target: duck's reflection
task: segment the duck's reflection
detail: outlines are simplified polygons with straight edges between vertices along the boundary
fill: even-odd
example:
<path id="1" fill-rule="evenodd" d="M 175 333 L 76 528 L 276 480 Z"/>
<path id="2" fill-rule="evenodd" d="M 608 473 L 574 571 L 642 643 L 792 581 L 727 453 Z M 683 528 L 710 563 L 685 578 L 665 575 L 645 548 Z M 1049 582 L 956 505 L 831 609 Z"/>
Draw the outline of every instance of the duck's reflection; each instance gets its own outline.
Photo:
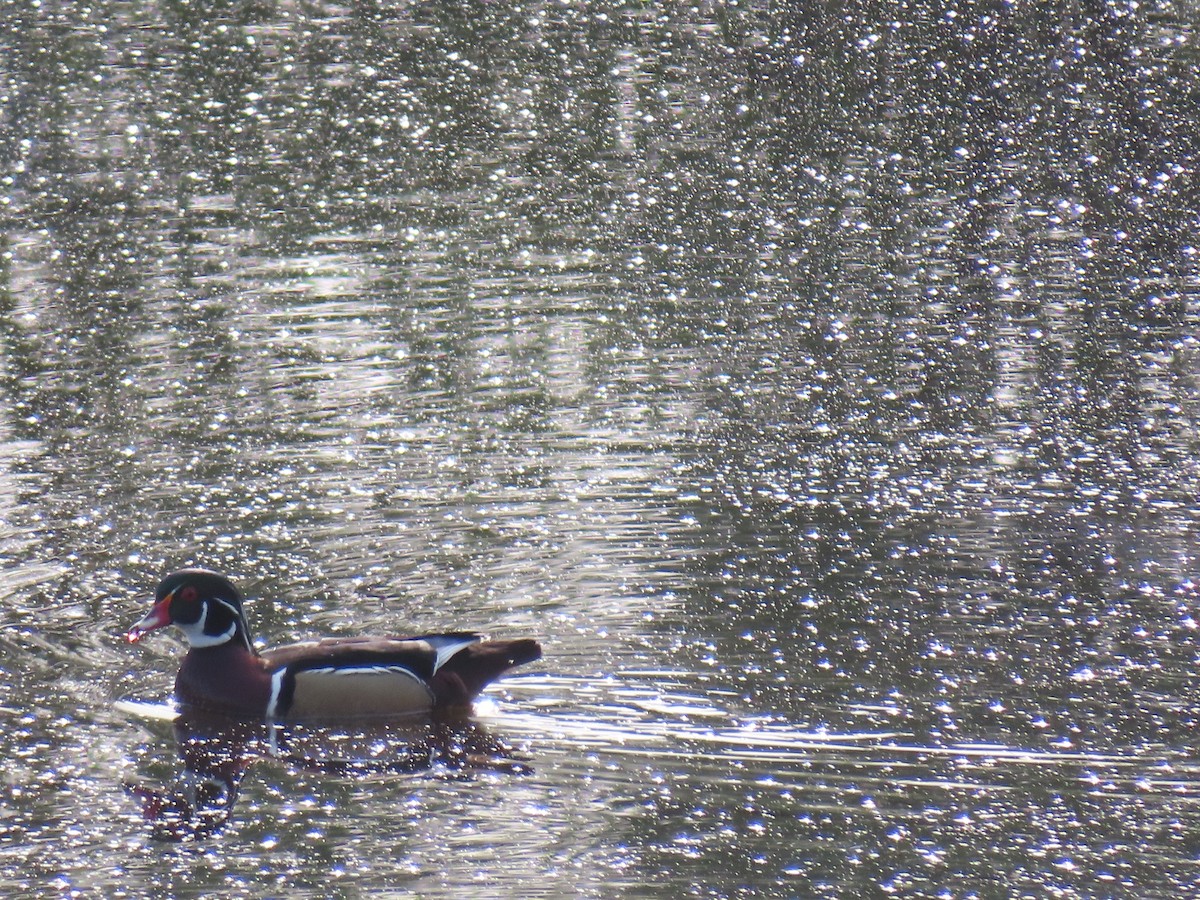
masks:
<path id="1" fill-rule="evenodd" d="M 305 726 L 247 722 L 186 710 L 173 724 L 184 769 L 170 789 L 160 789 L 141 783 L 126 783 L 125 790 L 136 799 L 155 839 L 175 842 L 206 837 L 222 827 L 230 819 L 244 775 L 256 762 L 271 759 L 291 768 L 349 777 L 383 774 L 410 774 L 433 770 L 456 772 L 484 771 L 520 774 L 530 771 L 511 748 L 469 717 L 421 717 L 409 720 L 334 726 Z"/>

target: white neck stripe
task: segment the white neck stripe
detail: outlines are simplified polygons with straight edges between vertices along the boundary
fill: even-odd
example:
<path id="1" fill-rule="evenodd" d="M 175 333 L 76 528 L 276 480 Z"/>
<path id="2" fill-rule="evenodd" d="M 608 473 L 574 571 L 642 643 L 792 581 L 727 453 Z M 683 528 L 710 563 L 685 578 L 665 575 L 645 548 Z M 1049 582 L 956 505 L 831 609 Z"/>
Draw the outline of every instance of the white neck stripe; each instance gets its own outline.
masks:
<path id="1" fill-rule="evenodd" d="M 200 618 L 194 623 L 174 623 L 184 634 L 190 646 L 194 648 L 205 648 L 217 646 L 226 643 L 235 637 L 238 632 L 239 625 L 243 620 L 236 607 L 227 601 L 220 598 L 213 597 L 202 601 Z M 215 635 L 207 634 L 204 629 L 209 615 L 209 603 L 219 603 L 233 615 L 234 621 L 225 632 Z M 247 647 L 249 650 L 249 638 L 244 638 Z"/>
<path id="2" fill-rule="evenodd" d="M 209 602 L 215 602 L 223 606 L 233 615 L 235 619 L 239 619 L 241 615 L 238 609 L 234 605 L 223 599 L 218 597 L 212 597 Z"/>

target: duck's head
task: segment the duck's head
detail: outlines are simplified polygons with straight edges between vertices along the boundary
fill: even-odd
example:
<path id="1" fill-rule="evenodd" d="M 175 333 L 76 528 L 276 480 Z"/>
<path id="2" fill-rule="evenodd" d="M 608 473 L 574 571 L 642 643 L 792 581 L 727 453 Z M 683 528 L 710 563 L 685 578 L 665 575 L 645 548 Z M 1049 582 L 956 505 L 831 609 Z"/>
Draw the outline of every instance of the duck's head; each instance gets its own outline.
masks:
<path id="1" fill-rule="evenodd" d="M 214 647 L 232 641 L 241 642 L 250 652 L 254 652 L 239 592 L 227 578 L 215 572 L 197 568 L 178 570 L 165 577 L 157 587 L 152 608 L 146 616 L 130 629 L 126 636 L 128 642 L 137 642 L 149 632 L 173 625 L 181 630 L 192 648 Z"/>

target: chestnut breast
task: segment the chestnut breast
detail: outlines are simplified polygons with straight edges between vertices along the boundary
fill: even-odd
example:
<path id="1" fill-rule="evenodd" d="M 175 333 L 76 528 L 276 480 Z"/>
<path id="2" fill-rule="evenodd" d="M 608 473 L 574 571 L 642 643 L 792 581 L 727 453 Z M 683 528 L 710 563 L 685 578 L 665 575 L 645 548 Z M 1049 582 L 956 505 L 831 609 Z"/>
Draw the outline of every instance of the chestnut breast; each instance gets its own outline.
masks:
<path id="1" fill-rule="evenodd" d="M 270 676 L 260 659 L 235 641 L 212 647 L 191 649 L 184 657 L 176 678 L 175 695 L 184 703 L 224 712 L 261 717 L 265 713 L 271 690 Z"/>

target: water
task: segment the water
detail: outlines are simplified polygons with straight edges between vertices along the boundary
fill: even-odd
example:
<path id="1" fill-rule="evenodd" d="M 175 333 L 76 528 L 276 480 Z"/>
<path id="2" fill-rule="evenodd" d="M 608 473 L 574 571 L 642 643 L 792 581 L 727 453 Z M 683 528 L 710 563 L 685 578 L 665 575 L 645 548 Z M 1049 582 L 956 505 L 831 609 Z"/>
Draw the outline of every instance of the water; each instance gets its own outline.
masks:
<path id="1" fill-rule="evenodd" d="M 1196 39 L 1188 9 L 1171 5 L 848 6 L 836 12 L 750 4 L 674 7 L 563 4 L 10 3 L 0 7 L 3 276 L 0 317 L 0 887 L 10 897 L 716 896 L 1179 897 L 1200 880 L 1195 742 L 1197 469 Z M 503 681 L 450 731 L 356 728 L 220 735 L 207 758 L 161 713 L 182 648 L 166 634 L 133 648 L 121 640 L 162 573 L 188 563 L 225 570 L 244 589 L 255 634 L 271 643 L 317 635 L 469 628 L 542 640 L 545 660 Z M 239 759 L 235 794 L 207 794 L 212 821 L 179 841 L 143 820 L 144 803 L 201 789 L 188 770 Z"/>

